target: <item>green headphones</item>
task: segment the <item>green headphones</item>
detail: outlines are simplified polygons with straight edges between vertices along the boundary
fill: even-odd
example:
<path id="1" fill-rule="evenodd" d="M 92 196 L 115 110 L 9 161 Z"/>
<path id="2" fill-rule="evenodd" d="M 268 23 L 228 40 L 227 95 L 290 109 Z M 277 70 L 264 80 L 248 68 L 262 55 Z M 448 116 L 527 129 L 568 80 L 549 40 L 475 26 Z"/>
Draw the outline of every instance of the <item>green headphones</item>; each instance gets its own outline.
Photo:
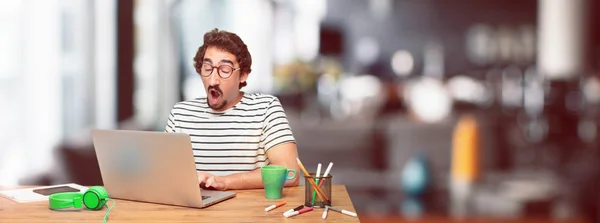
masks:
<path id="1" fill-rule="evenodd" d="M 72 207 L 77 208 L 81 208 L 83 203 L 87 209 L 92 210 L 100 210 L 106 203 L 109 198 L 108 194 L 104 188 L 100 186 L 93 186 L 88 189 L 85 193 L 73 192 L 68 192 L 56 193 L 49 196 L 49 209 L 55 210 L 67 208 Z"/>
<path id="2" fill-rule="evenodd" d="M 64 192 L 52 194 L 49 197 L 49 208 L 52 210 L 56 210 L 68 208 L 72 207 L 77 208 L 81 208 L 83 204 L 87 209 L 92 210 L 101 210 L 108 200 L 113 200 L 109 198 L 107 191 L 103 187 L 99 186 L 94 186 L 86 190 L 83 194 L 78 192 Z M 103 222 L 107 222 L 108 214 L 114 206 L 114 200 L 112 206 L 108 208 L 105 214 Z"/>

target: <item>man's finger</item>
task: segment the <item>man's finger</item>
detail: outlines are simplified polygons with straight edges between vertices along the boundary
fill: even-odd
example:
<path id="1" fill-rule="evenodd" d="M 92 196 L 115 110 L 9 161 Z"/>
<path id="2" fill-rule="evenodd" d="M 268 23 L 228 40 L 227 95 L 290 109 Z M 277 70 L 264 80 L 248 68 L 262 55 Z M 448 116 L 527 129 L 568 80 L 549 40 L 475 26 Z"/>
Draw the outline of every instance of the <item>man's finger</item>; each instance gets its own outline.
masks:
<path id="1" fill-rule="evenodd" d="M 214 182 L 215 180 L 213 176 L 212 176 L 208 178 L 206 182 L 206 186 L 208 187 L 212 187 L 210 186 L 212 185 L 216 182 Z"/>
<path id="2" fill-rule="evenodd" d="M 206 182 L 206 181 L 208 177 L 206 174 L 202 173 L 198 173 L 198 179 L 200 183 Z"/>

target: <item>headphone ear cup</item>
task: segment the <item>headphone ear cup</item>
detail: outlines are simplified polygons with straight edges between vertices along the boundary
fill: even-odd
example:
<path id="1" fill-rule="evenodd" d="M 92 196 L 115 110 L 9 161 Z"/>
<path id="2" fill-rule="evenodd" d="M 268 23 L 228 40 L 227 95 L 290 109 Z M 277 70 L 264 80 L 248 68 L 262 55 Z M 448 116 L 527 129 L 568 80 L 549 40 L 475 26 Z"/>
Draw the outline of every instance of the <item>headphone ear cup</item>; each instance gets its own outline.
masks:
<path id="1" fill-rule="evenodd" d="M 83 203 L 86 207 L 87 208 L 93 210 L 100 210 L 106 203 L 108 198 L 108 194 L 104 188 L 99 186 L 95 186 L 91 187 L 84 193 L 83 198 Z"/>
<path id="2" fill-rule="evenodd" d="M 100 195 L 100 198 L 104 200 L 105 200 L 109 198 L 109 196 L 105 188 L 101 186 L 94 186 L 90 188 L 94 190 Z"/>
<path id="3" fill-rule="evenodd" d="M 101 201 L 101 206 L 104 206 L 107 202 L 109 198 L 109 197 L 108 193 L 104 187 L 99 186 L 95 186 L 97 189 L 97 193 L 98 191 Z"/>

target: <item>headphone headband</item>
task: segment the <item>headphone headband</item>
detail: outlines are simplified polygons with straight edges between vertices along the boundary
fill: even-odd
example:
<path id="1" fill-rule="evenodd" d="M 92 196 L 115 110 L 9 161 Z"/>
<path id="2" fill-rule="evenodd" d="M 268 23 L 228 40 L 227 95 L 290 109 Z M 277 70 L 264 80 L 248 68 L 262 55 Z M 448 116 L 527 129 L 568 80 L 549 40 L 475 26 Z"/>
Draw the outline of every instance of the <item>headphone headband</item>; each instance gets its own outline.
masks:
<path id="1" fill-rule="evenodd" d="M 81 208 L 82 204 L 83 194 L 76 192 L 61 192 L 63 193 L 58 193 L 50 195 L 49 198 L 49 208 L 53 210 L 67 208 L 72 207 L 77 208 Z"/>

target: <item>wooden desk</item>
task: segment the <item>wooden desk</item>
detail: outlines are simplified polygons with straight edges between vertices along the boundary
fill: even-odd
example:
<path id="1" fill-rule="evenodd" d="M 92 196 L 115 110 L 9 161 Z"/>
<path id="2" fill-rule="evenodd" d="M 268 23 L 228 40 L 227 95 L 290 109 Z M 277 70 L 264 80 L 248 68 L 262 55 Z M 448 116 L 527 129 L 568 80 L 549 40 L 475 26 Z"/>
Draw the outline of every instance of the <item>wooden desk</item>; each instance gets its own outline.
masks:
<path id="1" fill-rule="evenodd" d="M 324 209 L 319 209 L 289 218 L 285 218 L 282 213 L 304 203 L 304 186 L 284 189 L 282 200 L 286 200 L 288 204 L 266 213 L 263 208 L 276 203 L 281 200 L 267 200 L 264 196 L 264 190 L 239 190 L 236 197 L 203 209 L 198 209 L 174 206 L 137 202 L 121 200 L 115 200 L 116 204 L 109 214 L 108 223 L 125 222 L 322 222 L 321 217 Z M 54 211 L 48 209 L 48 202 L 19 203 L 0 197 L 0 222 L 102 222 L 106 208 L 99 211 L 82 210 L 78 211 Z M 356 212 L 344 185 L 334 185 L 332 188 L 333 206 Z M 359 218 L 353 217 L 330 211 L 327 218 L 326 222 L 359 222 Z M 15 187 L 0 187 L 0 190 L 15 189 Z"/>

